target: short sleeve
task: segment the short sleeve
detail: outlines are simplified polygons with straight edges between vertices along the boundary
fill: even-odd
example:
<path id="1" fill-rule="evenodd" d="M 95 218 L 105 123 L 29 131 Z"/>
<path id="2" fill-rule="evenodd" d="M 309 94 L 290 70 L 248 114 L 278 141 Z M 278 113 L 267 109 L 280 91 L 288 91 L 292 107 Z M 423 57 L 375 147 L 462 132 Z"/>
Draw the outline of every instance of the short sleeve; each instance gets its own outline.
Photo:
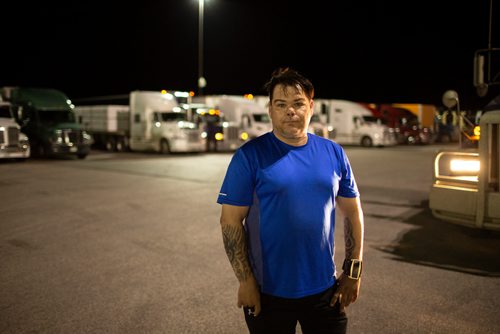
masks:
<path id="1" fill-rule="evenodd" d="M 238 149 L 234 154 L 229 165 L 220 191 L 218 196 L 217 203 L 222 204 L 227 204 L 239 206 L 252 206 L 254 189 L 255 184 L 254 179 L 255 179 L 253 169 L 247 157 L 241 149 Z"/>
<path id="2" fill-rule="evenodd" d="M 340 161 L 341 177 L 339 187 L 338 196 L 350 198 L 359 197 L 359 192 L 353 173 L 349 160 L 344 150 L 340 148 L 341 157 Z"/>

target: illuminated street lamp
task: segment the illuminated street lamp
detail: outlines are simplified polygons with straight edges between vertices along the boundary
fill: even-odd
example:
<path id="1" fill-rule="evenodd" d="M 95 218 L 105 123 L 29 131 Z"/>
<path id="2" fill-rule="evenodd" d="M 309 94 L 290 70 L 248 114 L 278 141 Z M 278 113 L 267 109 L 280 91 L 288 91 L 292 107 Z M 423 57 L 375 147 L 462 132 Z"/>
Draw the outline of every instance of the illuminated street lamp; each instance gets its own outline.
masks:
<path id="1" fill-rule="evenodd" d="M 199 4 L 199 15 L 198 48 L 198 95 L 203 95 L 203 90 L 206 85 L 206 80 L 203 75 L 203 24 L 204 8 L 204 4 L 205 0 L 198 0 Z"/>

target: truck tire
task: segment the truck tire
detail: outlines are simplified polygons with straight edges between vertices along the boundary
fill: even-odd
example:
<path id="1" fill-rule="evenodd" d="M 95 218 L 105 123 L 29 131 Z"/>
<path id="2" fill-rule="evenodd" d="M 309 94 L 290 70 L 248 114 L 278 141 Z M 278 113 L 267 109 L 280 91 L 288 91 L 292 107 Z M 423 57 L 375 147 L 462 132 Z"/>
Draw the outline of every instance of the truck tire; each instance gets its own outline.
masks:
<path id="1" fill-rule="evenodd" d="M 124 138 L 120 137 L 117 137 L 116 141 L 116 145 L 115 147 L 117 152 L 123 152 L 127 150 L 126 145 Z"/>
<path id="2" fill-rule="evenodd" d="M 171 154 L 170 149 L 168 141 L 165 139 L 161 139 L 159 147 L 159 153 L 162 154 Z"/>
<path id="3" fill-rule="evenodd" d="M 374 144 L 373 143 L 372 139 L 368 136 L 364 136 L 361 140 L 361 146 L 366 147 L 370 147 Z"/>
<path id="4" fill-rule="evenodd" d="M 116 143 L 115 138 L 111 137 L 108 137 L 106 140 L 105 144 L 106 150 L 112 152 L 116 150 Z"/>

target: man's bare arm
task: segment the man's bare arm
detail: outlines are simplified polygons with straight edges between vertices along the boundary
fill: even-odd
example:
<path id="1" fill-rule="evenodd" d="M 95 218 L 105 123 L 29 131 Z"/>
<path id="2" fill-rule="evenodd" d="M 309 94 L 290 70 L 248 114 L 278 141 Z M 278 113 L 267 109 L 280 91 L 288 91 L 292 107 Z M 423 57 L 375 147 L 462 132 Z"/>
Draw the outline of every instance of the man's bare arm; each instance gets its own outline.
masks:
<path id="1" fill-rule="evenodd" d="M 231 265 L 238 280 L 241 281 L 245 281 L 252 273 L 252 271 L 248 259 L 248 249 L 245 231 L 243 225 L 243 221 L 248 212 L 248 207 L 226 205 L 222 205 L 221 224 L 222 233 L 225 250 Z"/>
<path id="2" fill-rule="evenodd" d="M 359 198 L 352 198 L 338 197 L 336 201 L 341 214 L 344 218 L 345 259 L 357 259 L 362 260 L 363 256 L 364 222 L 363 213 Z M 350 278 L 343 274 L 338 278 L 338 286 L 332 298 L 331 303 L 332 306 L 338 302 L 341 308 L 348 306 L 356 301 L 359 295 L 360 283 L 360 279 L 356 280 Z"/>
<path id="3" fill-rule="evenodd" d="M 344 230 L 345 252 L 345 259 L 362 259 L 363 255 L 364 224 L 363 213 L 359 197 L 355 198 L 351 198 L 337 197 L 337 204 L 344 219 Z"/>
<path id="4" fill-rule="evenodd" d="M 252 271 L 248 256 L 248 246 L 245 231 L 243 226 L 243 222 L 248 213 L 249 207 L 236 206 L 223 204 L 220 222 L 225 250 L 234 272 L 240 284 L 238 292 L 238 299 L 237 303 L 238 307 L 254 307 L 253 315 L 256 316 L 260 313 L 261 308 L 260 301 L 260 293 L 258 285 Z"/>

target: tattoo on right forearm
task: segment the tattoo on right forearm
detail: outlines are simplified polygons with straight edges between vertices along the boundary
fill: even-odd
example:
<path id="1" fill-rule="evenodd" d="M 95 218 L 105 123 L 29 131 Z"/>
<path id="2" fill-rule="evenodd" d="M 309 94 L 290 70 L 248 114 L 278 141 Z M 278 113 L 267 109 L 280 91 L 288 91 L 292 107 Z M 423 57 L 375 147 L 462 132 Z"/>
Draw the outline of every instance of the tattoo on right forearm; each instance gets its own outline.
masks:
<path id="1" fill-rule="evenodd" d="M 248 262 L 247 247 L 246 235 L 243 227 L 237 227 L 229 225 L 223 225 L 222 228 L 223 240 L 226 253 L 232 266 L 236 276 L 239 281 L 244 281 L 253 274 Z"/>

